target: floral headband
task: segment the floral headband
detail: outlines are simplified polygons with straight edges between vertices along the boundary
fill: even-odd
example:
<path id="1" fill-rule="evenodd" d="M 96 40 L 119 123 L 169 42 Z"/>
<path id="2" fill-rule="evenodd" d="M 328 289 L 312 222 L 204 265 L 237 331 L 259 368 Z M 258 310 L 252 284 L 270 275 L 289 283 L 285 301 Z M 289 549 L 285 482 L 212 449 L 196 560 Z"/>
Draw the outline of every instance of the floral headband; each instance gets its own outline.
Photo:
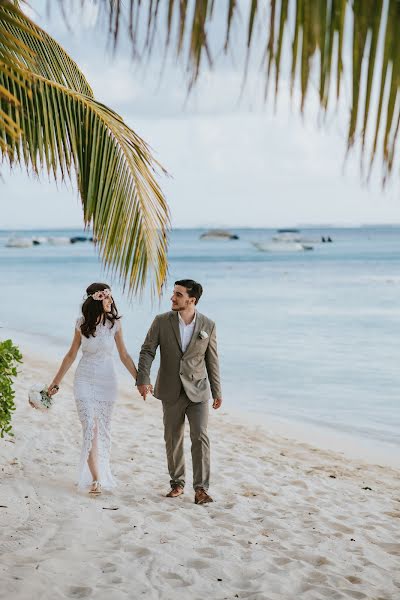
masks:
<path id="1" fill-rule="evenodd" d="M 91 296 L 94 300 L 99 301 L 101 301 L 112 296 L 112 293 L 110 289 L 104 289 L 106 290 L 97 291 L 93 294 Z"/>

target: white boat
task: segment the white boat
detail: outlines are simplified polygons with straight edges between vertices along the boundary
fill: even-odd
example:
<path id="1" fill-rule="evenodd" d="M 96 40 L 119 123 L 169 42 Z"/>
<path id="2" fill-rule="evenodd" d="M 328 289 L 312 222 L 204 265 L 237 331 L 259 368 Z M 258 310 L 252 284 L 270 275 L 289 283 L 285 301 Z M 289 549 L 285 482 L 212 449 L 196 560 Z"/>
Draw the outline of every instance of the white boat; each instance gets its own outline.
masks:
<path id="1" fill-rule="evenodd" d="M 71 242 L 69 237 L 63 237 L 59 236 L 61 237 L 49 237 L 48 239 L 48 243 L 52 245 L 69 245 Z"/>
<path id="2" fill-rule="evenodd" d="M 291 242 L 287 241 L 285 242 L 274 241 L 270 242 L 252 242 L 255 247 L 260 251 L 267 252 L 299 252 L 313 250 L 313 246 L 296 242 Z"/>
<path id="3" fill-rule="evenodd" d="M 5 246 L 11 248 L 25 248 L 30 247 L 34 244 L 31 238 L 17 237 L 12 237 L 14 238 L 9 238 L 6 243 Z"/>
<path id="4" fill-rule="evenodd" d="M 296 229 L 278 229 L 276 234 L 272 238 L 273 241 L 280 242 L 295 242 L 308 245 L 309 244 L 318 243 L 322 240 L 318 239 L 309 239 L 303 236 L 300 230 Z"/>

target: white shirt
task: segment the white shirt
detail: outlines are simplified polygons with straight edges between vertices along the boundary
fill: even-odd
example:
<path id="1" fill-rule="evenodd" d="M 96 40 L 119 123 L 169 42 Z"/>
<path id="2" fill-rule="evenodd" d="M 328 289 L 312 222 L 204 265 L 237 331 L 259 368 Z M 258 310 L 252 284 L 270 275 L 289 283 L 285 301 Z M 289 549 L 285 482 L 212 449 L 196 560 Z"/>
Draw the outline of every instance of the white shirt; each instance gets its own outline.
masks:
<path id="1" fill-rule="evenodd" d="M 195 313 L 194 317 L 191 323 L 186 325 L 181 316 L 179 312 L 178 313 L 179 327 L 182 351 L 185 352 L 189 344 L 192 337 L 195 325 L 197 314 Z"/>

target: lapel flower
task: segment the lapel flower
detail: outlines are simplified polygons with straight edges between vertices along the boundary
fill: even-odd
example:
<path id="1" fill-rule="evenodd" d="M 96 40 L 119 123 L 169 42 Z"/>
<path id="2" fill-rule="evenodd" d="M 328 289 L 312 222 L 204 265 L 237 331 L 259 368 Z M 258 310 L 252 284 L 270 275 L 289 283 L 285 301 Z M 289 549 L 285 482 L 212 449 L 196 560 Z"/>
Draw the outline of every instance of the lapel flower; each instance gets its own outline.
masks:
<path id="1" fill-rule="evenodd" d="M 199 335 L 200 339 L 204 340 L 208 338 L 209 337 L 206 331 L 202 330 L 199 333 Z"/>

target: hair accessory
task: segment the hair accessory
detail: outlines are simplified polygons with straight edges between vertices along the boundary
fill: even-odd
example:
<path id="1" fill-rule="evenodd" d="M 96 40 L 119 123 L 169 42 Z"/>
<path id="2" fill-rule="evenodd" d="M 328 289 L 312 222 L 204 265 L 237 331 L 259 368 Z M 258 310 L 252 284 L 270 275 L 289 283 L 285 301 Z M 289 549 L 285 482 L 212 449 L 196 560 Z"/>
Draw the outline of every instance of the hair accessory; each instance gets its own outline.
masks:
<path id="1" fill-rule="evenodd" d="M 110 289 L 103 289 L 105 290 L 97 291 L 91 295 L 92 298 L 97 301 L 101 301 L 107 298 L 111 297 L 112 294 Z"/>

